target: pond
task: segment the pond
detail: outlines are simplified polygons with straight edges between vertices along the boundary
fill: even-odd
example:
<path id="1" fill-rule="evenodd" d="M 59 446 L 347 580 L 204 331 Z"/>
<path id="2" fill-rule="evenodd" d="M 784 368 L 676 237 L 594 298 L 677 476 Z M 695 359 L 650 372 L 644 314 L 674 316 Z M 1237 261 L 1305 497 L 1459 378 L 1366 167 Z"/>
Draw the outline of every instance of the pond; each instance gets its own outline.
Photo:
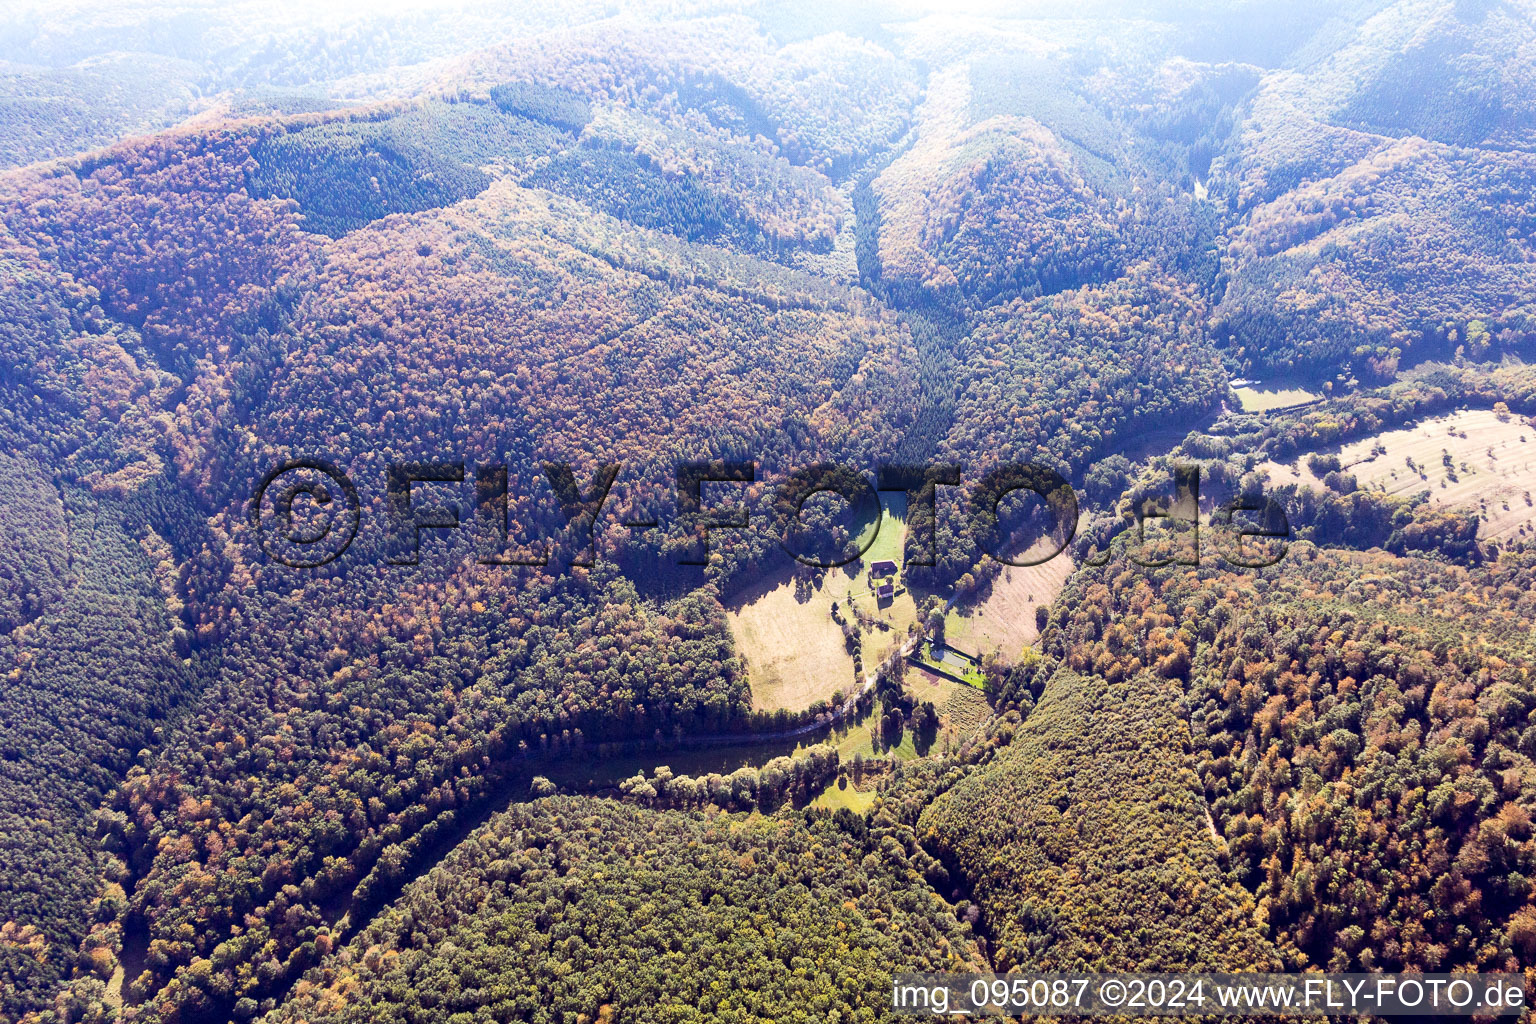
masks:
<path id="1" fill-rule="evenodd" d="M 927 648 L 928 657 L 933 663 L 944 667 L 962 673 L 975 669 L 978 663 L 970 657 L 952 648 L 939 644 L 930 643 Z"/>

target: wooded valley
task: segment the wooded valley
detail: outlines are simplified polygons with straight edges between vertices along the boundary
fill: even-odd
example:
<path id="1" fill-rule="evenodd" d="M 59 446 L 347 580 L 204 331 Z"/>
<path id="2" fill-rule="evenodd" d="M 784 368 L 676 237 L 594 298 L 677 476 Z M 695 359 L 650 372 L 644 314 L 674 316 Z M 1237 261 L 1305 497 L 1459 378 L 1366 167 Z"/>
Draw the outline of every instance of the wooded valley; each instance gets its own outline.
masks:
<path id="1" fill-rule="evenodd" d="M 1521 5 L 1459 1 L 1042 3 L 1016 13 L 761 2 L 546 9 L 510 4 L 375 14 L 122 2 L 100 28 L 78 11 L 0 16 L 0 669 L 0 1023 L 224 1024 L 342 1021 L 884 1021 L 899 971 L 1156 970 L 1510 971 L 1536 979 L 1536 510 L 1525 482 L 1536 441 L 1536 20 Z M 295 459 L 324 459 L 357 486 L 359 532 L 334 561 L 296 569 L 269 556 L 253 523 L 262 475 Z M 1231 500 L 1290 531 L 1284 556 L 1263 568 L 1135 561 L 1147 511 L 1170 506 L 1181 467 L 1200 471 L 1199 530 L 1218 545 Z M 870 544 L 846 567 L 797 564 L 777 540 L 788 475 L 829 464 L 910 494 L 868 523 L 826 493 L 804 502 L 802 521 L 838 551 Z M 1013 556 L 1066 533 L 1059 573 L 1009 570 L 968 497 L 989 472 L 1024 462 L 1069 480 L 1082 514 L 1069 525 L 1015 491 L 994 519 Z M 414 484 L 412 509 L 452 506 L 460 529 L 423 529 L 416 563 L 394 560 L 389 467 L 431 461 L 506 466 L 505 509 L 477 505 L 474 480 Z M 677 499 L 678 465 L 751 460 L 755 480 L 701 485 L 701 504 L 719 519 L 737 502 L 751 529 L 701 529 Z M 545 465 L 568 465 L 582 495 L 602 466 L 620 467 L 600 516 L 578 524 Z M 508 522 L 507 551 L 553 551 L 549 564 L 493 564 L 469 525 Z M 334 497 L 299 488 L 287 498 L 317 517 Z M 1283 394 L 1261 411 L 1239 399 L 1240 385 Z M 946 636 L 966 668 L 932 671 Z M 1168 551 L 1191 534 L 1161 518 Z"/>

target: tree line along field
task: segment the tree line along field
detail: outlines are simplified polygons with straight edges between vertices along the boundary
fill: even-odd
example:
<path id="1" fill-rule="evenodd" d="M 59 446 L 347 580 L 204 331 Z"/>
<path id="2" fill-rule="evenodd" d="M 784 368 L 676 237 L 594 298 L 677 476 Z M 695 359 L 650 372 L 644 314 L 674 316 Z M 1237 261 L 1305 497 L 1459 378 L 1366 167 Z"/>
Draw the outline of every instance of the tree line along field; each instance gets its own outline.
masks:
<path id="1" fill-rule="evenodd" d="M 1354 478 L 1358 487 L 1399 496 L 1425 495 L 1432 504 L 1473 511 L 1481 521 L 1477 537 L 1486 542 L 1527 538 L 1536 527 L 1536 506 L 1531 503 L 1536 482 L 1536 431 L 1524 417 L 1483 409 L 1471 409 L 1431 418 L 1411 427 L 1388 431 L 1346 443 L 1337 450 L 1338 473 Z M 1322 491 L 1327 484 L 1302 455 L 1291 466 L 1266 466 L 1275 484 L 1298 482 Z"/>
<path id="2" fill-rule="evenodd" d="M 876 704 L 817 729 L 797 730 L 791 735 L 755 738 L 705 737 L 666 750 L 646 749 L 630 751 L 592 749 L 553 759 L 531 761 L 503 785 L 502 798 L 515 800 L 548 784 L 561 793 L 611 796 L 625 793 L 634 782 L 689 777 L 706 786 L 762 773 L 778 771 L 788 763 L 829 756 L 837 790 L 850 800 L 855 792 L 865 808 L 888 777 L 889 765 L 927 759 L 938 762 L 977 740 L 992 711 L 985 695 L 978 689 L 905 665 L 900 684 L 904 699 L 912 706 L 927 705 L 933 708 L 932 726 L 906 723 L 892 729 Z M 810 802 L 833 809 L 847 805 L 827 788 Z"/>

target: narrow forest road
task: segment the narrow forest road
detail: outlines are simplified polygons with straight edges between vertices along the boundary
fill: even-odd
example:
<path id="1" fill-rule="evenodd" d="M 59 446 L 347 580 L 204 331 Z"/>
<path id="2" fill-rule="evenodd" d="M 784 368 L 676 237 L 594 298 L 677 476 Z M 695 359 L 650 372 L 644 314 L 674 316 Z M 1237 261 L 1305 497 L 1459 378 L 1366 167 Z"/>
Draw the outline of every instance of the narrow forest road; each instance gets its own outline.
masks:
<path id="1" fill-rule="evenodd" d="M 846 718 L 851 716 L 860 697 L 871 690 L 876 684 L 878 680 L 878 669 L 874 672 L 866 674 L 860 691 L 847 699 L 841 707 L 842 716 Z M 903 643 L 897 654 L 897 658 L 906 659 L 926 638 L 926 634 L 920 633 L 911 637 Z"/>

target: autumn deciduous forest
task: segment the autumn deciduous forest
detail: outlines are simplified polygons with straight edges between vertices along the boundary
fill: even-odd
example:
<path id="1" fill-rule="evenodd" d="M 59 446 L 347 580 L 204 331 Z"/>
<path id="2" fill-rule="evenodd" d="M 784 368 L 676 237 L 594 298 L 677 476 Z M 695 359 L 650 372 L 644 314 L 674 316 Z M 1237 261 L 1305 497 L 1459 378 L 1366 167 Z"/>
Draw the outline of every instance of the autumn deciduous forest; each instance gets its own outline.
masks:
<path id="1" fill-rule="evenodd" d="M 1486 971 L 1536 976 L 1536 274 L 1536 21 L 1518 5 L 1462 0 L 1156 0 L 1024 5 L 725 3 L 318 5 L 94 0 L 0 11 L 0 1024 L 892 1021 L 891 978 L 904 971 Z M 1070 493 L 1001 487 L 1026 463 Z M 787 522 L 837 559 L 795 555 Z M 822 485 L 853 480 L 873 497 L 861 504 Z M 325 559 L 277 558 L 283 552 L 336 542 Z"/>

